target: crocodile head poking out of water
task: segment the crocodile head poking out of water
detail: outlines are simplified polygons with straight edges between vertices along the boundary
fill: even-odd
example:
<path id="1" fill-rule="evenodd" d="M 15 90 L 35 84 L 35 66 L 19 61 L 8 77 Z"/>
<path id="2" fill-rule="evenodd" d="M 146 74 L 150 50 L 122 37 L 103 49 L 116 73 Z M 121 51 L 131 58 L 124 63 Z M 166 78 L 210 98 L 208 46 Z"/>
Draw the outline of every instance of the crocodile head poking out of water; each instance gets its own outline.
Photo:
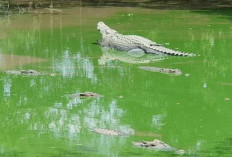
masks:
<path id="1" fill-rule="evenodd" d="M 97 26 L 97 30 L 100 31 L 100 32 L 102 35 L 104 37 L 109 34 L 114 34 L 118 32 L 108 27 L 104 22 L 100 21 L 101 22 L 98 22 Z"/>

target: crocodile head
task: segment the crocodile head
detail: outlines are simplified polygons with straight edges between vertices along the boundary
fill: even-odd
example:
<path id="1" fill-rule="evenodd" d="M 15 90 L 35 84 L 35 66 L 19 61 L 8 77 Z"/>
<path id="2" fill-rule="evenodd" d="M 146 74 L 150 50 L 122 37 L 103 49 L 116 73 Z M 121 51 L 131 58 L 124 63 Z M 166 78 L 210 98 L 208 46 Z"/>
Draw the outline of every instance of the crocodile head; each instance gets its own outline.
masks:
<path id="1" fill-rule="evenodd" d="M 105 23 L 100 21 L 99 23 L 98 21 L 97 28 L 99 32 L 100 30 L 100 32 L 103 36 L 103 37 L 109 34 L 114 34 L 118 32 L 108 27 Z"/>

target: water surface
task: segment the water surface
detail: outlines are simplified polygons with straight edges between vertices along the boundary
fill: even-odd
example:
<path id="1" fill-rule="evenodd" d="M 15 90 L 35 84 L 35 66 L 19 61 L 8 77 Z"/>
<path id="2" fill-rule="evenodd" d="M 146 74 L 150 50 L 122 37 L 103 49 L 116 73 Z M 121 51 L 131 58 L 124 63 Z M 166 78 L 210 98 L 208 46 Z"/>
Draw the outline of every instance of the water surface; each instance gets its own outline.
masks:
<path id="1" fill-rule="evenodd" d="M 230 156 L 231 152 L 232 123 L 231 109 L 232 71 L 231 52 L 232 47 L 231 40 L 232 35 L 231 18 L 232 12 L 227 11 L 227 14 L 210 14 L 200 11 L 178 10 L 160 10 L 136 8 L 106 7 L 97 8 L 85 7 L 79 8 L 64 9 L 60 11 L 41 10 L 31 14 L 2 17 L 0 24 L 0 63 L 1 67 L 0 80 L 0 120 L 0 156 L 112 156 L 173 156 L 173 153 L 150 151 L 133 147 L 131 141 L 152 140 L 157 138 L 176 148 L 186 150 L 186 156 Z M 138 57 L 122 52 L 104 50 L 94 43 L 102 37 L 95 27 L 98 21 L 103 21 L 122 34 L 135 34 L 143 36 L 173 49 L 197 54 L 197 57 L 177 57 L 159 58 L 149 55 Z M 184 73 L 179 76 L 171 76 L 166 74 L 142 70 L 139 66 L 152 66 L 164 68 L 179 69 Z M 35 76 L 11 75 L 3 73 L 5 69 L 10 70 L 32 69 L 49 74 L 47 75 Z M 129 135 L 124 137 L 111 137 L 92 132 L 90 128 L 102 128 L 118 130 Z M 96 92 L 104 97 L 85 99 L 78 97 L 67 97 L 67 95 L 87 91 Z M 55 76 L 48 75 L 54 72 Z"/>

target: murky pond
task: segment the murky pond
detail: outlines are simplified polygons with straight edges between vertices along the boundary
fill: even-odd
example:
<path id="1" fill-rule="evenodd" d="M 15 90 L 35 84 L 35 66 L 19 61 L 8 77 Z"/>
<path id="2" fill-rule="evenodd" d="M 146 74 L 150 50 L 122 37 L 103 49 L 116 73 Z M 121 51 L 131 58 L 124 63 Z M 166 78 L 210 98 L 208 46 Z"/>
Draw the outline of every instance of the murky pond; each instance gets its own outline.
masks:
<path id="1" fill-rule="evenodd" d="M 185 156 L 230 156 L 232 152 L 232 113 L 232 64 L 231 60 L 232 16 L 232 11 L 217 12 L 178 10 L 162 10 L 120 7 L 103 7 L 99 8 L 83 7 L 58 10 L 42 10 L 29 14 L 4 17 L 0 19 L 0 140 L 0 156 L 102 156 L 170 156 L 177 155 L 169 152 L 160 152 L 137 148 L 132 145 L 132 141 L 151 141 L 155 139 L 161 140 L 176 148 L 185 150 Z M 94 43 L 102 37 L 96 29 L 97 21 L 103 21 L 122 34 L 137 34 L 155 41 L 169 48 L 197 54 L 197 57 L 176 57 L 160 58 L 154 55 L 134 56 L 125 52 L 113 51 L 106 51 Z M 17 75 L 5 73 L 6 70 L 24 70 L 33 69 L 46 75 Z M 94 132 L 93 129 L 116 130 L 126 136 L 110 136 Z M 74 94 L 86 92 L 86 90 L 101 95 L 96 97 L 82 97 Z M 175 69 L 179 72 L 177 76 L 165 73 L 166 69 Z M 157 67 L 147 69 L 143 67 Z"/>

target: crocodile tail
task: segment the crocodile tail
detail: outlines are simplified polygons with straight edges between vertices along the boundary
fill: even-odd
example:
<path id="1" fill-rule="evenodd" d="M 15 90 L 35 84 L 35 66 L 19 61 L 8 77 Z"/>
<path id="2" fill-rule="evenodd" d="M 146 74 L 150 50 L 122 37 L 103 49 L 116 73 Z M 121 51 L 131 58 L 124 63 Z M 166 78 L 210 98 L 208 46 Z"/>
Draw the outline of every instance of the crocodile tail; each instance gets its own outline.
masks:
<path id="1" fill-rule="evenodd" d="M 196 56 L 195 54 L 191 53 L 187 53 L 178 51 L 163 47 L 164 46 L 152 46 L 151 48 L 153 51 L 147 53 L 154 53 L 167 55 L 178 56 Z"/>

